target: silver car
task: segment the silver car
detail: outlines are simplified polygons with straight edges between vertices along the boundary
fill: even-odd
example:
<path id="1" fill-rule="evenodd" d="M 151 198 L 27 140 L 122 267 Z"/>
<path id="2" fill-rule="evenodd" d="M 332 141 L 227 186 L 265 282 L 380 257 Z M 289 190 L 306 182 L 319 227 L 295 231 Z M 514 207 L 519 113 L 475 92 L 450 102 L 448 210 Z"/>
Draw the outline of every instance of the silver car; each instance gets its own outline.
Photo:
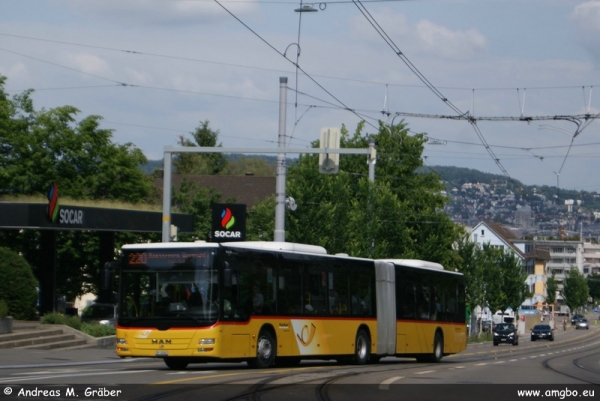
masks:
<path id="1" fill-rule="evenodd" d="M 575 328 L 578 329 L 589 329 L 589 327 L 587 319 L 583 318 L 579 318 L 575 323 Z"/>

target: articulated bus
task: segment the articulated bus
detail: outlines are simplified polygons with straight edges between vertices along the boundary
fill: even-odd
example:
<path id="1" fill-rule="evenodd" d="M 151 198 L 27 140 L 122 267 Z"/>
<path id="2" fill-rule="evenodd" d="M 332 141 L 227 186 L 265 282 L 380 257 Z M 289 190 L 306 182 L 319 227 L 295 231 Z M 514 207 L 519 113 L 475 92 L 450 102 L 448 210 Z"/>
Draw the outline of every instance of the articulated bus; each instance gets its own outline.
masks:
<path id="1" fill-rule="evenodd" d="M 466 349 L 465 299 L 463 274 L 444 270 L 440 264 L 416 260 L 375 260 L 328 254 L 323 247 L 283 242 L 242 242 L 218 243 L 195 242 L 126 245 L 122 247 L 122 260 L 111 266 L 119 281 L 118 317 L 116 327 L 116 352 L 121 357 L 161 357 L 170 369 L 185 369 L 189 363 L 246 361 L 250 367 L 294 366 L 304 359 L 321 359 L 358 364 L 374 363 L 387 356 L 415 358 L 419 361 L 439 362 L 443 357 Z"/>

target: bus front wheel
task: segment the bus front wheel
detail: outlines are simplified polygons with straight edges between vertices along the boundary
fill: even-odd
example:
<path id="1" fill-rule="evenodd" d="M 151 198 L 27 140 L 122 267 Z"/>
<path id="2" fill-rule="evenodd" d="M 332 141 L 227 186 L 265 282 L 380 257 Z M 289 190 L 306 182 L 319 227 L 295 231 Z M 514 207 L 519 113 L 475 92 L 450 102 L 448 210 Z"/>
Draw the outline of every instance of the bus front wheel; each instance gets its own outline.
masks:
<path id="1" fill-rule="evenodd" d="M 355 344 L 355 348 L 354 363 L 357 365 L 363 365 L 367 363 L 369 359 L 370 355 L 370 340 L 369 336 L 364 329 L 360 329 L 357 334 Z"/>
<path id="2" fill-rule="evenodd" d="M 252 368 L 259 368 L 261 369 L 268 368 L 274 365 L 276 354 L 276 342 L 272 335 L 269 331 L 262 329 L 258 337 L 256 349 L 257 349 L 255 358 L 248 360 L 248 365 Z"/>

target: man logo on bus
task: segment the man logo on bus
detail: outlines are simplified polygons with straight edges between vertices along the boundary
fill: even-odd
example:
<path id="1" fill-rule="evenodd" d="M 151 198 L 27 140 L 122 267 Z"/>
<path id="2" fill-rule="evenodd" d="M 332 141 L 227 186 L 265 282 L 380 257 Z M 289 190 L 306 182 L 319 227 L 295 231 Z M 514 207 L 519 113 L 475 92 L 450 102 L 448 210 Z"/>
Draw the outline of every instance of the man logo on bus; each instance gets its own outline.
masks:
<path id="1" fill-rule="evenodd" d="M 221 218 L 221 226 L 226 229 L 230 229 L 235 223 L 235 219 L 230 209 L 228 208 L 224 208 L 226 209 L 222 211 Z"/>

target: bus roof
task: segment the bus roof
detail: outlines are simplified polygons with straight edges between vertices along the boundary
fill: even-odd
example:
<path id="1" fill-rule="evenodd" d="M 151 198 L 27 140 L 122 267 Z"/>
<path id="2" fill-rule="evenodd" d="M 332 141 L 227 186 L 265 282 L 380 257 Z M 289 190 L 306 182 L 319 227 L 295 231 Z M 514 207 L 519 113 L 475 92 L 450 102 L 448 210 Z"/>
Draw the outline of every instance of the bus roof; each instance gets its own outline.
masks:
<path id="1" fill-rule="evenodd" d="M 326 249 L 320 246 L 303 244 L 298 243 L 280 242 L 254 241 L 249 241 L 247 242 L 228 242 L 220 244 L 222 245 L 237 248 L 254 249 L 275 250 L 291 252 L 328 255 Z"/>
<path id="2" fill-rule="evenodd" d="M 148 249 L 161 249 L 184 248 L 216 248 L 220 245 L 216 243 L 208 243 L 204 241 L 200 241 L 196 242 L 171 242 L 147 243 L 127 244 L 122 246 L 122 249 L 137 249 L 141 248 Z"/>
<path id="3" fill-rule="evenodd" d="M 410 267 L 422 268 L 436 270 L 445 270 L 443 266 L 438 263 L 421 260 L 413 259 L 379 259 L 379 261 L 387 262 L 392 263 L 396 265 L 400 265 Z"/>

